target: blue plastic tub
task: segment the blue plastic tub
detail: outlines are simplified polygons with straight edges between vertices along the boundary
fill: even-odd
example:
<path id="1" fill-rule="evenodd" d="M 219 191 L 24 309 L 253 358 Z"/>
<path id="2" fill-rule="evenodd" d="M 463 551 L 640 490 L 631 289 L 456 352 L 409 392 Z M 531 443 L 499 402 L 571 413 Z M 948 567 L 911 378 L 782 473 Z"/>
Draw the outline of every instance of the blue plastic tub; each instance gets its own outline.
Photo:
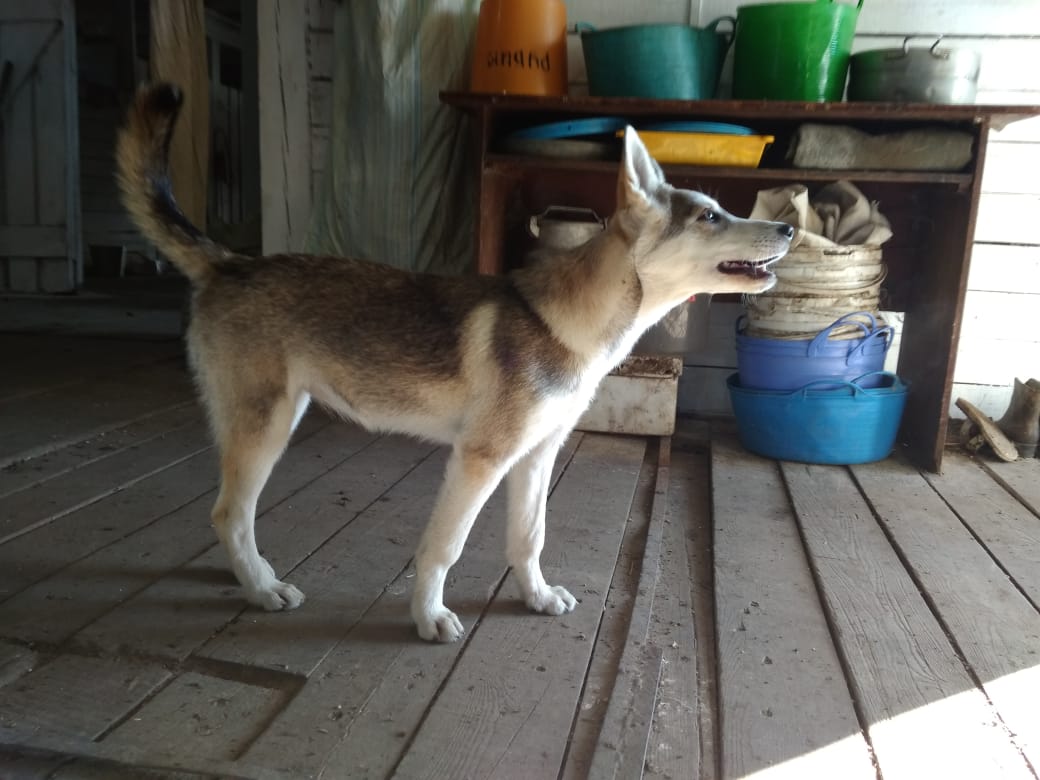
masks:
<path id="1" fill-rule="evenodd" d="M 743 316 L 738 319 L 736 341 L 738 370 L 740 385 L 745 388 L 771 390 L 793 390 L 819 380 L 832 380 L 829 384 L 819 385 L 817 389 L 831 389 L 841 387 L 845 382 L 883 369 L 886 356 L 893 339 L 893 329 L 889 326 L 880 326 L 869 312 L 856 312 L 841 317 L 810 340 L 788 340 L 747 336 L 742 331 Z M 863 332 L 863 337 L 851 339 L 831 339 L 830 334 L 842 325 L 857 325 Z M 863 380 L 865 387 L 877 386 L 882 380 L 876 375 Z"/>
<path id="2" fill-rule="evenodd" d="M 878 372 L 841 385 L 835 389 L 820 389 L 817 382 L 792 391 L 761 390 L 742 387 L 737 374 L 731 375 L 727 381 L 741 444 L 748 451 L 774 459 L 819 464 L 845 465 L 872 462 L 888 457 L 894 446 L 906 399 L 907 385 L 895 375 L 887 372 Z M 864 380 L 879 379 L 880 386 L 869 388 L 864 386 Z"/>

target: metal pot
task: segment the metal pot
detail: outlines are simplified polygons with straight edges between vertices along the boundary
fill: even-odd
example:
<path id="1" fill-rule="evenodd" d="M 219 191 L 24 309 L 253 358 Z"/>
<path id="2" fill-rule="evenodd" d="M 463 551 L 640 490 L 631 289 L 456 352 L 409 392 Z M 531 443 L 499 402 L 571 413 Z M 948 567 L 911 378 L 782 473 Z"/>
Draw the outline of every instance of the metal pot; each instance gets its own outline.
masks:
<path id="1" fill-rule="evenodd" d="M 975 102 L 981 55 L 970 49 L 939 48 L 941 35 L 930 48 L 911 48 L 907 45 L 913 36 L 907 36 L 901 49 L 880 49 L 853 54 L 850 60 L 849 100 L 917 102 L 956 104 Z"/>
<path id="2" fill-rule="evenodd" d="M 604 229 L 606 223 L 591 209 L 562 206 L 551 206 L 540 214 L 530 217 L 527 228 L 530 235 L 536 239 L 538 245 L 555 249 L 568 249 L 577 247 L 587 242 Z"/>

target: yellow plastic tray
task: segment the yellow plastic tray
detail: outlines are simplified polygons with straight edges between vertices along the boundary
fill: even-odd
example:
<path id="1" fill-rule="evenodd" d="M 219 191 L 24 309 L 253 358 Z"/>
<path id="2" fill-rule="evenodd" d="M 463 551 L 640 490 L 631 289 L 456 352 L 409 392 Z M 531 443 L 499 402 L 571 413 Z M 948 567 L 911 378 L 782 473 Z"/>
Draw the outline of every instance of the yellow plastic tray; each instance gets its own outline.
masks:
<path id="1" fill-rule="evenodd" d="M 766 147 L 776 139 L 770 135 L 740 135 L 688 132 L 656 131 L 639 131 L 639 135 L 650 153 L 658 162 L 713 166 L 757 167 Z"/>

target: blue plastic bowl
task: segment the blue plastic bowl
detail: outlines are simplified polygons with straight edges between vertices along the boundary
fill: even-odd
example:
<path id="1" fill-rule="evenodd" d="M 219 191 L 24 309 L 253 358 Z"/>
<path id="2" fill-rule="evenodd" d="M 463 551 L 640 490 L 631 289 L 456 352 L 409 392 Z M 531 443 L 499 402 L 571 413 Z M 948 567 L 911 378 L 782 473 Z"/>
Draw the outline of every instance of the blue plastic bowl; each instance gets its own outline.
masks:
<path id="1" fill-rule="evenodd" d="M 737 373 L 727 380 L 741 445 L 751 452 L 774 459 L 819 464 L 847 465 L 877 461 L 888 457 L 894 446 L 906 400 L 907 385 L 895 375 L 887 372 L 876 372 L 834 389 L 819 389 L 819 382 L 791 391 L 764 390 L 742 387 Z M 864 387 L 864 380 L 880 379 L 880 387 Z"/>

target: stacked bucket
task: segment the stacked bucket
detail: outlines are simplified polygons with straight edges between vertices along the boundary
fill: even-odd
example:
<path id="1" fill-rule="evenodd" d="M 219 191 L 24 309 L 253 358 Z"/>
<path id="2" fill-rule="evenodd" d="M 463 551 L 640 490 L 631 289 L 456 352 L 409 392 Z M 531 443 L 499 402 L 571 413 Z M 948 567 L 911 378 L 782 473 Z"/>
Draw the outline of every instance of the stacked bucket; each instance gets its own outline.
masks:
<path id="1" fill-rule="evenodd" d="M 884 371 L 885 359 L 893 340 L 893 329 L 878 319 L 878 297 L 885 270 L 878 246 L 795 249 L 775 267 L 778 283 L 770 292 L 747 299 L 747 316 L 738 319 L 736 338 L 738 371 L 727 382 L 742 445 L 748 450 L 770 458 L 811 463 L 852 464 L 881 460 L 892 451 L 905 403 L 907 387 L 895 374 Z"/>

